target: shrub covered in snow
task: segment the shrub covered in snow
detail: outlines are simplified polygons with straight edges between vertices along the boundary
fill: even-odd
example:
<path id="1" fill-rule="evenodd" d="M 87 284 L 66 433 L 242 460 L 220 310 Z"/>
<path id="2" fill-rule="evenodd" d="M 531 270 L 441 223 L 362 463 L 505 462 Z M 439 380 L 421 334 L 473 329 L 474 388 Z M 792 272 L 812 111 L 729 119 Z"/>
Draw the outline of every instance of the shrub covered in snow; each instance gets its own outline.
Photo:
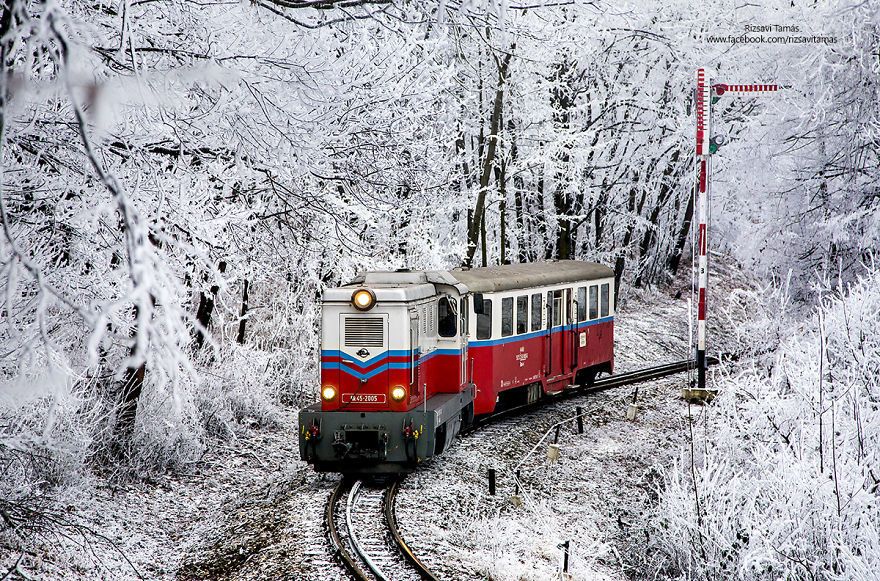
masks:
<path id="1" fill-rule="evenodd" d="M 696 422 L 694 444 L 676 465 L 667 470 L 658 511 L 652 523 L 655 546 L 672 576 L 702 579 L 733 577 L 749 579 L 770 578 L 871 579 L 880 571 L 880 359 L 880 270 L 873 267 L 852 286 L 831 290 L 823 284 L 818 306 L 813 312 L 787 321 L 788 331 L 771 352 L 760 355 L 762 345 L 778 331 L 780 301 L 754 302 L 760 313 L 750 347 L 754 355 L 743 371 L 717 378 L 720 394 Z"/>

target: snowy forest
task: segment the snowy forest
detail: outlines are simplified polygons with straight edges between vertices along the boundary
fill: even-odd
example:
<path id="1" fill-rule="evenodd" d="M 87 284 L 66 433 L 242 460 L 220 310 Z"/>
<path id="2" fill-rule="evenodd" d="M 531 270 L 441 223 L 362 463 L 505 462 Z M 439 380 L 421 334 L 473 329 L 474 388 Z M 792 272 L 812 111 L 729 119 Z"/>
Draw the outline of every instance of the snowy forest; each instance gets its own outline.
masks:
<path id="1" fill-rule="evenodd" d="M 735 272 L 732 281 L 710 290 L 710 352 L 734 352 L 736 361 L 712 372 L 716 400 L 678 415 L 668 458 L 652 467 L 644 511 L 624 517 L 632 543 L 618 545 L 608 536 L 595 569 L 574 569 L 577 579 L 876 579 L 880 568 L 880 76 L 880 3 L 856 0 L 743 2 L 530 0 L 3 0 L 0 27 L 0 579 L 127 578 L 281 578 L 238 558 L 233 571 L 196 567 L 192 557 L 223 532 L 211 527 L 212 514 L 247 512 L 235 499 L 256 481 L 209 485 L 244 467 L 229 464 L 234 449 L 279 507 L 305 482 L 318 482 L 296 451 L 296 411 L 318 400 L 320 296 L 365 270 L 446 269 L 572 258 L 603 263 L 613 268 L 621 327 L 640 318 L 634 306 L 692 294 L 694 199 L 694 73 L 704 66 L 723 82 L 779 84 L 773 95 L 725 95 L 715 105 L 715 129 L 728 138 L 714 157 L 709 263 Z M 551 579 L 559 540 L 548 533 L 546 545 L 509 548 L 524 564 L 503 567 L 496 551 L 466 561 L 474 579 Z M 784 35 L 824 37 L 804 43 L 711 42 L 709 35 L 738 38 L 751 24 L 796 27 Z M 472 534 L 508 517 L 486 510 L 462 525 Z M 332 578 L 308 570 L 286 578 Z M 536 515 L 564 510 L 541 504 Z M 446 561 L 460 560 L 451 541 Z M 677 314 L 687 334 L 687 308 Z"/>

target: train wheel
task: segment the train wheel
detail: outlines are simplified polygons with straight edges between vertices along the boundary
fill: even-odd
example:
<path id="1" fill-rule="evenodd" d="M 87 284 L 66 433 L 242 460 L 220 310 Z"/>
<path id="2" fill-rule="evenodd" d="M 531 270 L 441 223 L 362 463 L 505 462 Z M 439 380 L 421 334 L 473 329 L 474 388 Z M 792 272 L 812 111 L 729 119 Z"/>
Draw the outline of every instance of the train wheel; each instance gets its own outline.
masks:
<path id="1" fill-rule="evenodd" d="M 443 452 L 446 447 L 447 428 L 447 424 L 444 423 L 436 428 L 435 434 L 434 449 L 434 455 L 439 455 Z"/>
<path id="2" fill-rule="evenodd" d="M 542 391 L 540 383 L 537 383 L 529 385 L 528 390 L 527 403 L 532 404 L 536 402 L 540 399 Z"/>
<path id="3" fill-rule="evenodd" d="M 588 386 L 592 385 L 595 381 L 598 374 L 598 370 L 591 368 L 583 369 L 578 372 L 576 378 L 576 383 L 581 386 Z"/>
<path id="4" fill-rule="evenodd" d="M 473 401 L 463 408 L 462 407 L 461 416 L 461 425 L 463 429 L 472 425 L 474 420 L 474 406 Z"/>

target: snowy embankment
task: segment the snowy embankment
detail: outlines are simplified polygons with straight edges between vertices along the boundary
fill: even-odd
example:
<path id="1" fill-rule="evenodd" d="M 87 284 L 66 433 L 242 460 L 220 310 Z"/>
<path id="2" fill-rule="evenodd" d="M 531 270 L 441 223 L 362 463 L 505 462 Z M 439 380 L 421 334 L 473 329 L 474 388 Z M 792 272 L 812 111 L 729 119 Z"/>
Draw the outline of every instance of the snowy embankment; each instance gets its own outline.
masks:
<path id="1" fill-rule="evenodd" d="M 645 548 L 653 540 L 647 524 L 657 504 L 657 492 L 664 472 L 687 446 L 689 417 L 699 423 L 703 409 L 680 400 L 679 391 L 691 378 L 681 375 L 639 385 L 639 416 L 634 423 L 624 419 L 634 388 L 627 387 L 550 405 L 540 411 L 493 425 L 459 442 L 448 454 L 406 479 L 399 496 L 399 511 L 402 529 L 418 556 L 451 579 L 488 578 L 495 580 L 548 580 L 559 572 L 562 559 L 561 542 L 570 541 L 570 572 L 575 579 L 621 579 L 650 574 Z M 620 306 L 616 320 L 616 362 L 621 372 L 688 357 L 688 281 L 682 276 L 674 286 L 660 291 L 630 291 Z M 741 290 L 752 285 L 724 259 L 713 264 L 717 311 L 712 328 L 714 350 L 733 351 L 732 328 L 741 324 L 747 313 L 728 308 Z M 578 406 L 584 409 L 584 434 L 578 434 L 575 422 L 562 423 L 560 431 L 561 458 L 553 464 L 547 460 L 548 445 L 555 436 L 555 423 L 574 416 Z M 488 495 L 487 469 L 497 470 L 497 495 Z M 520 491 L 516 491 L 515 470 L 519 470 Z M 734 316 L 721 315 L 722 309 Z"/>
<path id="2" fill-rule="evenodd" d="M 749 578 L 808 577 L 871 579 L 878 567 L 878 403 L 880 368 L 880 295 L 876 271 L 842 296 L 827 292 L 821 311 L 793 313 L 782 292 L 755 292 L 736 270 L 716 259 L 713 346 L 745 355 L 739 365 L 711 372 L 721 394 L 710 407 L 689 406 L 677 396 L 689 378 L 683 375 L 639 386 L 639 419 L 630 423 L 623 418 L 633 390 L 626 388 L 550 405 L 540 411 L 488 427 L 456 444 L 446 455 L 406 479 L 398 499 L 401 528 L 417 554 L 447 578 L 549 579 L 560 570 L 563 541 L 571 541 L 570 570 L 575 579 L 621 579 L 631 577 Z M 98 482 L 84 494 L 74 488 L 50 507 L 76 526 L 45 540 L 40 563 L 25 555 L 26 569 L 42 578 L 137 578 L 231 578 L 345 579 L 325 547 L 321 512 L 335 477 L 322 478 L 297 459 L 295 410 L 288 410 L 271 429 L 243 426 L 236 437 L 215 441 L 192 473 L 170 477 L 139 487 L 111 488 Z M 617 315 L 617 370 L 624 371 L 683 357 L 687 352 L 687 299 L 687 281 L 661 291 L 629 291 Z M 576 405 L 585 409 L 585 434 L 578 434 L 574 421 L 560 427 L 561 459 L 551 464 L 545 456 L 557 422 L 573 416 Z M 490 466 L 498 471 L 498 494 L 489 497 L 486 473 Z M 9 555 L 2 567 L 13 565 L 19 555 Z M 518 495 L 513 475 L 520 470 Z"/>
<path id="3" fill-rule="evenodd" d="M 652 523 L 655 545 L 652 549 L 654 567 L 673 577 L 711 579 L 734 577 L 744 579 L 877 579 L 880 574 L 880 362 L 880 271 L 873 269 L 849 289 L 831 289 L 827 283 L 816 292 L 817 309 L 786 316 L 790 302 L 781 290 L 754 297 L 749 304 L 755 315 L 738 339 L 750 358 L 742 368 L 719 376 L 720 396 L 711 407 L 706 434 L 698 441 L 693 468 L 686 453 L 663 475 L 664 492 Z"/>

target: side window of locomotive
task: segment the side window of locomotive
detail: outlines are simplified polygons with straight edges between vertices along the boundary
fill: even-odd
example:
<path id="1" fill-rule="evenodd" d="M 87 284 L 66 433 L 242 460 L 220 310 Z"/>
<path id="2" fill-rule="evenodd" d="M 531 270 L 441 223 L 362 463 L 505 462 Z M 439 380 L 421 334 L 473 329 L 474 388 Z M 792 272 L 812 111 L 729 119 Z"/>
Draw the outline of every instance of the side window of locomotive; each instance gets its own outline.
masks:
<path id="1" fill-rule="evenodd" d="M 477 340 L 483 340 L 491 338 L 492 326 L 492 299 L 483 299 L 483 313 L 477 314 Z"/>
<path id="2" fill-rule="evenodd" d="M 542 297 L 540 293 L 531 295 L 531 331 L 537 331 L 541 329 L 542 323 Z"/>
<path id="3" fill-rule="evenodd" d="M 605 283 L 601 285 L 601 317 L 605 317 L 609 316 L 609 308 L 610 296 L 609 283 Z"/>
<path id="4" fill-rule="evenodd" d="M 501 337 L 507 337 L 513 335 L 513 297 L 509 297 L 507 298 L 502 298 L 501 323 Z"/>
<path id="5" fill-rule="evenodd" d="M 553 319 L 552 326 L 558 326 L 563 324 L 563 290 L 558 290 L 553 292 Z"/>
<path id="6" fill-rule="evenodd" d="M 579 287 L 577 290 L 577 296 L 576 300 L 577 306 L 577 321 L 580 322 L 587 320 L 587 287 Z"/>
<path id="7" fill-rule="evenodd" d="M 589 287 L 589 318 L 594 319 L 598 318 L 598 286 L 594 285 Z"/>
<path id="8" fill-rule="evenodd" d="M 447 297 L 441 297 L 437 304 L 437 309 L 438 333 L 440 337 L 455 337 L 457 332 L 456 325 L 456 314 L 451 303 Z"/>
<path id="9" fill-rule="evenodd" d="M 529 307 L 528 302 L 529 298 L 526 295 L 517 297 L 516 302 L 516 332 L 518 335 L 528 332 L 528 313 Z"/>

